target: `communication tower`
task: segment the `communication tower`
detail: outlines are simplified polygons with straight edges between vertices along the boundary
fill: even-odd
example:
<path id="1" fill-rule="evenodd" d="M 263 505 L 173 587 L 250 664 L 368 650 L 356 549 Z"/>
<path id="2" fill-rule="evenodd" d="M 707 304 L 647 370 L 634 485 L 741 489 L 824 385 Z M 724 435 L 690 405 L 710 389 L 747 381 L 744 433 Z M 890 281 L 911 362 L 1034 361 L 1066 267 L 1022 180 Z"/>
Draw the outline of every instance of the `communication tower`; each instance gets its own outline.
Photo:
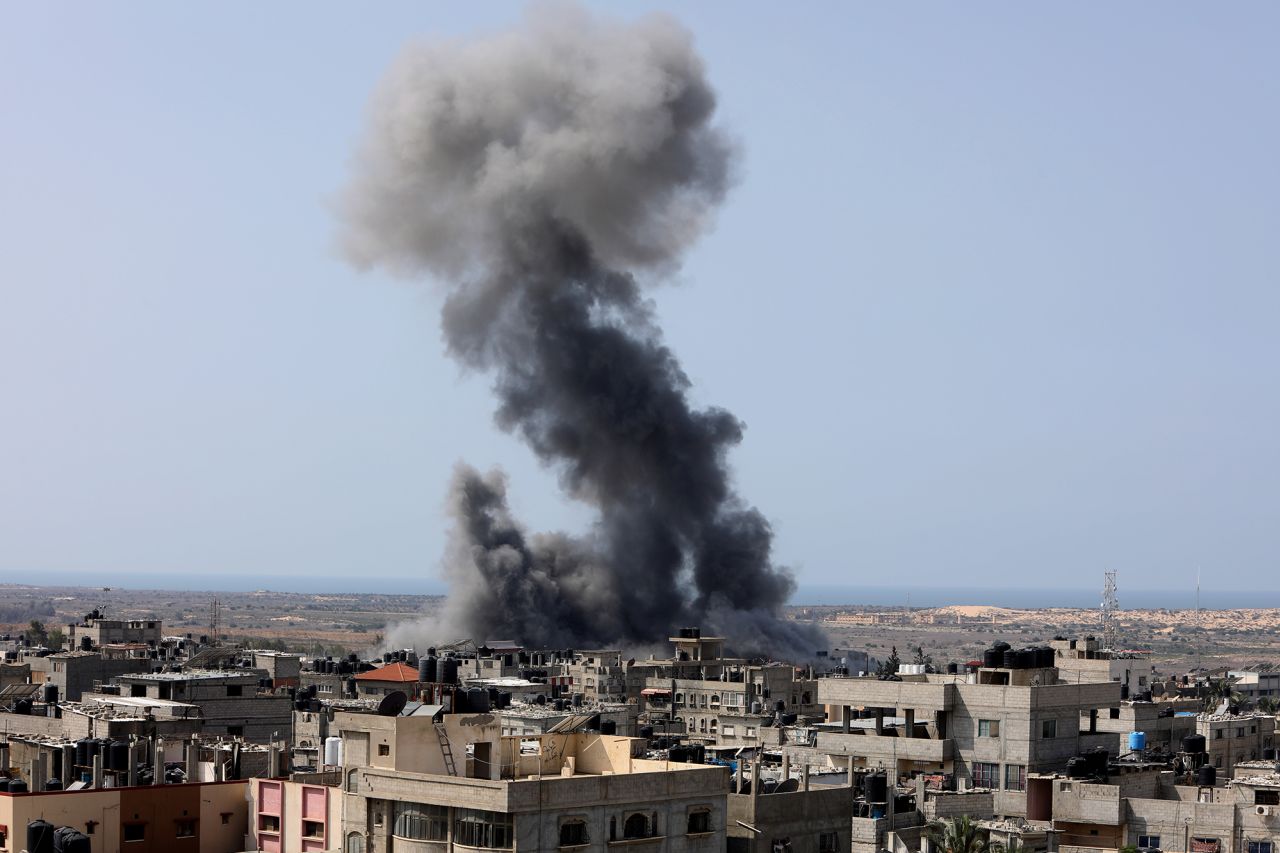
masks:
<path id="1" fill-rule="evenodd" d="M 1103 596 L 1101 607 L 1101 627 L 1104 650 L 1115 651 L 1117 644 L 1117 636 L 1116 615 L 1119 608 L 1116 592 L 1117 588 L 1116 582 L 1117 570 L 1105 570 Z"/>

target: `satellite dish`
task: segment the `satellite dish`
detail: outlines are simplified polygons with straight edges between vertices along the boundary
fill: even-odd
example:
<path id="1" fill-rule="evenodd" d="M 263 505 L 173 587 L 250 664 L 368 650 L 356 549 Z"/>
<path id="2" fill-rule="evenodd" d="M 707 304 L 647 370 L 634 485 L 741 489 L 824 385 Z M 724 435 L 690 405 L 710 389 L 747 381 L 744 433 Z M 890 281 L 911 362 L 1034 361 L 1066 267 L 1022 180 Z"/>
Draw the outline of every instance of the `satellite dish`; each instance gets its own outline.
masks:
<path id="1" fill-rule="evenodd" d="M 404 709 L 408 701 L 407 695 L 401 691 L 396 691 L 386 696 L 381 702 L 377 710 L 377 715 L 390 717 L 399 715 Z"/>
<path id="2" fill-rule="evenodd" d="M 789 778 L 779 783 L 774 789 L 772 793 L 788 793 L 798 791 L 800 785 L 799 780 L 793 778 Z"/>

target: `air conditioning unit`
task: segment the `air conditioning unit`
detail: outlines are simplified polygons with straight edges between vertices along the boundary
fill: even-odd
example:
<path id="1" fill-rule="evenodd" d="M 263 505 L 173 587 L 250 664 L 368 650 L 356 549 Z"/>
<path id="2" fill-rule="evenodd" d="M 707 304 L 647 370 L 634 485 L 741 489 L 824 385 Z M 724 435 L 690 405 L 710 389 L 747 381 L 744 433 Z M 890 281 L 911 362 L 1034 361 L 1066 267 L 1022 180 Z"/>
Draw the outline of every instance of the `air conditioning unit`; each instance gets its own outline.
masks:
<path id="1" fill-rule="evenodd" d="M 1255 809 L 1255 813 L 1260 816 L 1265 816 L 1269 817 L 1274 815 L 1276 812 L 1276 806 L 1258 805 Z"/>

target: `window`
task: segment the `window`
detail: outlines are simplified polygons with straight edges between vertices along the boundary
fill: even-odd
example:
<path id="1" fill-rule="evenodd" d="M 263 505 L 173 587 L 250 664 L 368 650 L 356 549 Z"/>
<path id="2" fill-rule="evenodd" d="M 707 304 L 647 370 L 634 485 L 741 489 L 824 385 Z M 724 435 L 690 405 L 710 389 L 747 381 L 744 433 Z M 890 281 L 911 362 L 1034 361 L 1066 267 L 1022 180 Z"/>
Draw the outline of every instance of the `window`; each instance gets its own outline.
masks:
<path id="1" fill-rule="evenodd" d="M 626 817 L 623 827 L 623 839 L 636 839 L 654 837 L 656 833 L 656 821 L 649 814 L 641 812 L 635 812 Z"/>
<path id="2" fill-rule="evenodd" d="M 6 826 L 0 826 L 0 848 L 7 848 L 7 833 L 8 831 Z"/>
<path id="3" fill-rule="evenodd" d="M 1218 853 L 1220 849 L 1220 842 L 1218 838 L 1214 837 L 1192 837 L 1191 842 L 1191 849 L 1192 853 Z"/>
<path id="4" fill-rule="evenodd" d="M 978 737 L 999 737 L 999 720 L 986 720 L 980 719 L 978 722 Z"/>
<path id="5" fill-rule="evenodd" d="M 745 729 L 745 736 L 750 738 L 756 736 L 756 728 L 748 725 Z"/>
<path id="6" fill-rule="evenodd" d="M 448 827 L 448 807 L 433 805 L 402 802 L 396 802 L 394 806 L 394 815 L 393 836 L 414 840 L 447 841 Z"/>
<path id="7" fill-rule="evenodd" d="M 1042 738 L 1048 739 L 1055 738 L 1057 733 L 1056 720 L 1044 720 L 1042 723 Z"/>
<path id="8" fill-rule="evenodd" d="M 123 831 L 122 840 L 125 842 L 133 842 L 144 841 L 146 838 L 146 824 L 139 822 L 132 822 L 123 824 Z"/>
<path id="9" fill-rule="evenodd" d="M 687 834 L 698 834 L 709 833 L 712 831 L 711 822 L 711 812 L 706 808 L 692 810 L 688 813 L 687 824 Z"/>
<path id="10" fill-rule="evenodd" d="M 389 744 L 378 744 L 378 756 L 383 757 L 389 756 L 390 750 Z"/>
<path id="11" fill-rule="evenodd" d="M 227 732 L 229 736 L 238 737 L 243 737 L 244 731 L 244 726 L 227 726 Z"/>
<path id="12" fill-rule="evenodd" d="M 565 847 L 585 845 L 589 843 L 586 821 L 580 818 L 566 819 L 560 824 L 560 847 Z"/>
<path id="13" fill-rule="evenodd" d="M 272 815 L 260 814 L 258 828 L 260 832 L 276 833 L 280 833 L 280 817 Z"/>
<path id="14" fill-rule="evenodd" d="M 1214 731 L 1214 738 L 1215 740 L 1223 738 L 1223 730 L 1219 729 Z"/>
<path id="15" fill-rule="evenodd" d="M 479 810 L 465 809 L 457 809 L 454 827 L 454 842 L 459 845 L 492 849 L 508 849 L 512 847 L 513 833 L 513 823 L 511 815 Z"/>
<path id="16" fill-rule="evenodd" d="M 824 832 L 819 834 L 819 853 L 835 853 L 838 849 L 838 832 Z"/>
<path id="17" fill-rule="evenodd" d="M 1158 835 L 1139 835 L 1137 839 L 1137 846 L 1140 848 L 1146 848 L 1159 849 L 1161 845 L 1161 837 Z"/>
<path id="18" fill-rule="evenodd" d="M 364 838 L 359 832 L 350 832 L 347 837 L 346 848 L 345 853 L 365 853 Z"/>
<path id="19" fill-rule="evenodd" d="M 1114 707 L 1109 709 L 1109 719 L 1120 719 L 1120 707 Z"/>
<path id="20" fill-rule="evenodd" d="M 1272 853 L 1273 849 L 1273 845 L 1271 841 L 1247 841 L 1247 853 Z"/>
<path id="21" fill-rule="evenodd" d="M 994 789 L 999 788 L 999 773 L 1000 767 L 997 763 L 975 762 L 972 766 L 972 781 L 976 787 Z"/>
<path id="22" fill-rule="evenodd" d="M 1235 738 L 1243 738 L 1245 734 L 1245 727 L 1236 727 L 1236 733 Z"/>
<path id="23" fill-rule="evenodd" d="M 239 697 L 243 695 L 243 685 L 228 685 L 226 695 L 229 697 Z"/>
<path id="24" fill-rule="evenodd" d="M 675 696 L 675 703 L 676 707 L 684 707 L 685 702 L 683 693 L 677 693 Z"/>
<path id="25" fill-rule="evenodd" d="M 1026 791 L 1026 769 L 1024 765 L 1009 764 L 1005 766 L 1005 789 L 1012 791 Z"/>
<path id="26" fill-rule="evenodd" d="M 1256 805 L 1280 805 L 1280 791 L 1268 790 L 1255 790 L 1254 801 Z"/>
<path id="27" fill-rule="evenodd" d="M 175 837 L 180 838 L 191 838 L 196 836 L 196 820 L 187 818 L 176 820 L 175 833 Z"/>
<path id="28" fill-rule="evenodd" d="M 727 737 L 735 736 L 736 732 L 734 724 L 727 724 L 721 727 L 721 734 Z"/>

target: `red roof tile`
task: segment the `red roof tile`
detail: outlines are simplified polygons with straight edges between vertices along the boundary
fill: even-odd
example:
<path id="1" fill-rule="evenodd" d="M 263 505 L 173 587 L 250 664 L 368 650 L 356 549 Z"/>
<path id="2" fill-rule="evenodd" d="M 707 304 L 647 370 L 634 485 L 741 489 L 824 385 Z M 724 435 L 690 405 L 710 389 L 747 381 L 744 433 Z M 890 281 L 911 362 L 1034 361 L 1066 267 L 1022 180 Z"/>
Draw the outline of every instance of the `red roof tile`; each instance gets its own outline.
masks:
<path id="1" fill-rule="evenodd" d="M 402 662 L 396 662 L 354 676 L 359 680 L 405 683 L 409 682 L 416 683 L 418 679 L 418 670 Z"/>

